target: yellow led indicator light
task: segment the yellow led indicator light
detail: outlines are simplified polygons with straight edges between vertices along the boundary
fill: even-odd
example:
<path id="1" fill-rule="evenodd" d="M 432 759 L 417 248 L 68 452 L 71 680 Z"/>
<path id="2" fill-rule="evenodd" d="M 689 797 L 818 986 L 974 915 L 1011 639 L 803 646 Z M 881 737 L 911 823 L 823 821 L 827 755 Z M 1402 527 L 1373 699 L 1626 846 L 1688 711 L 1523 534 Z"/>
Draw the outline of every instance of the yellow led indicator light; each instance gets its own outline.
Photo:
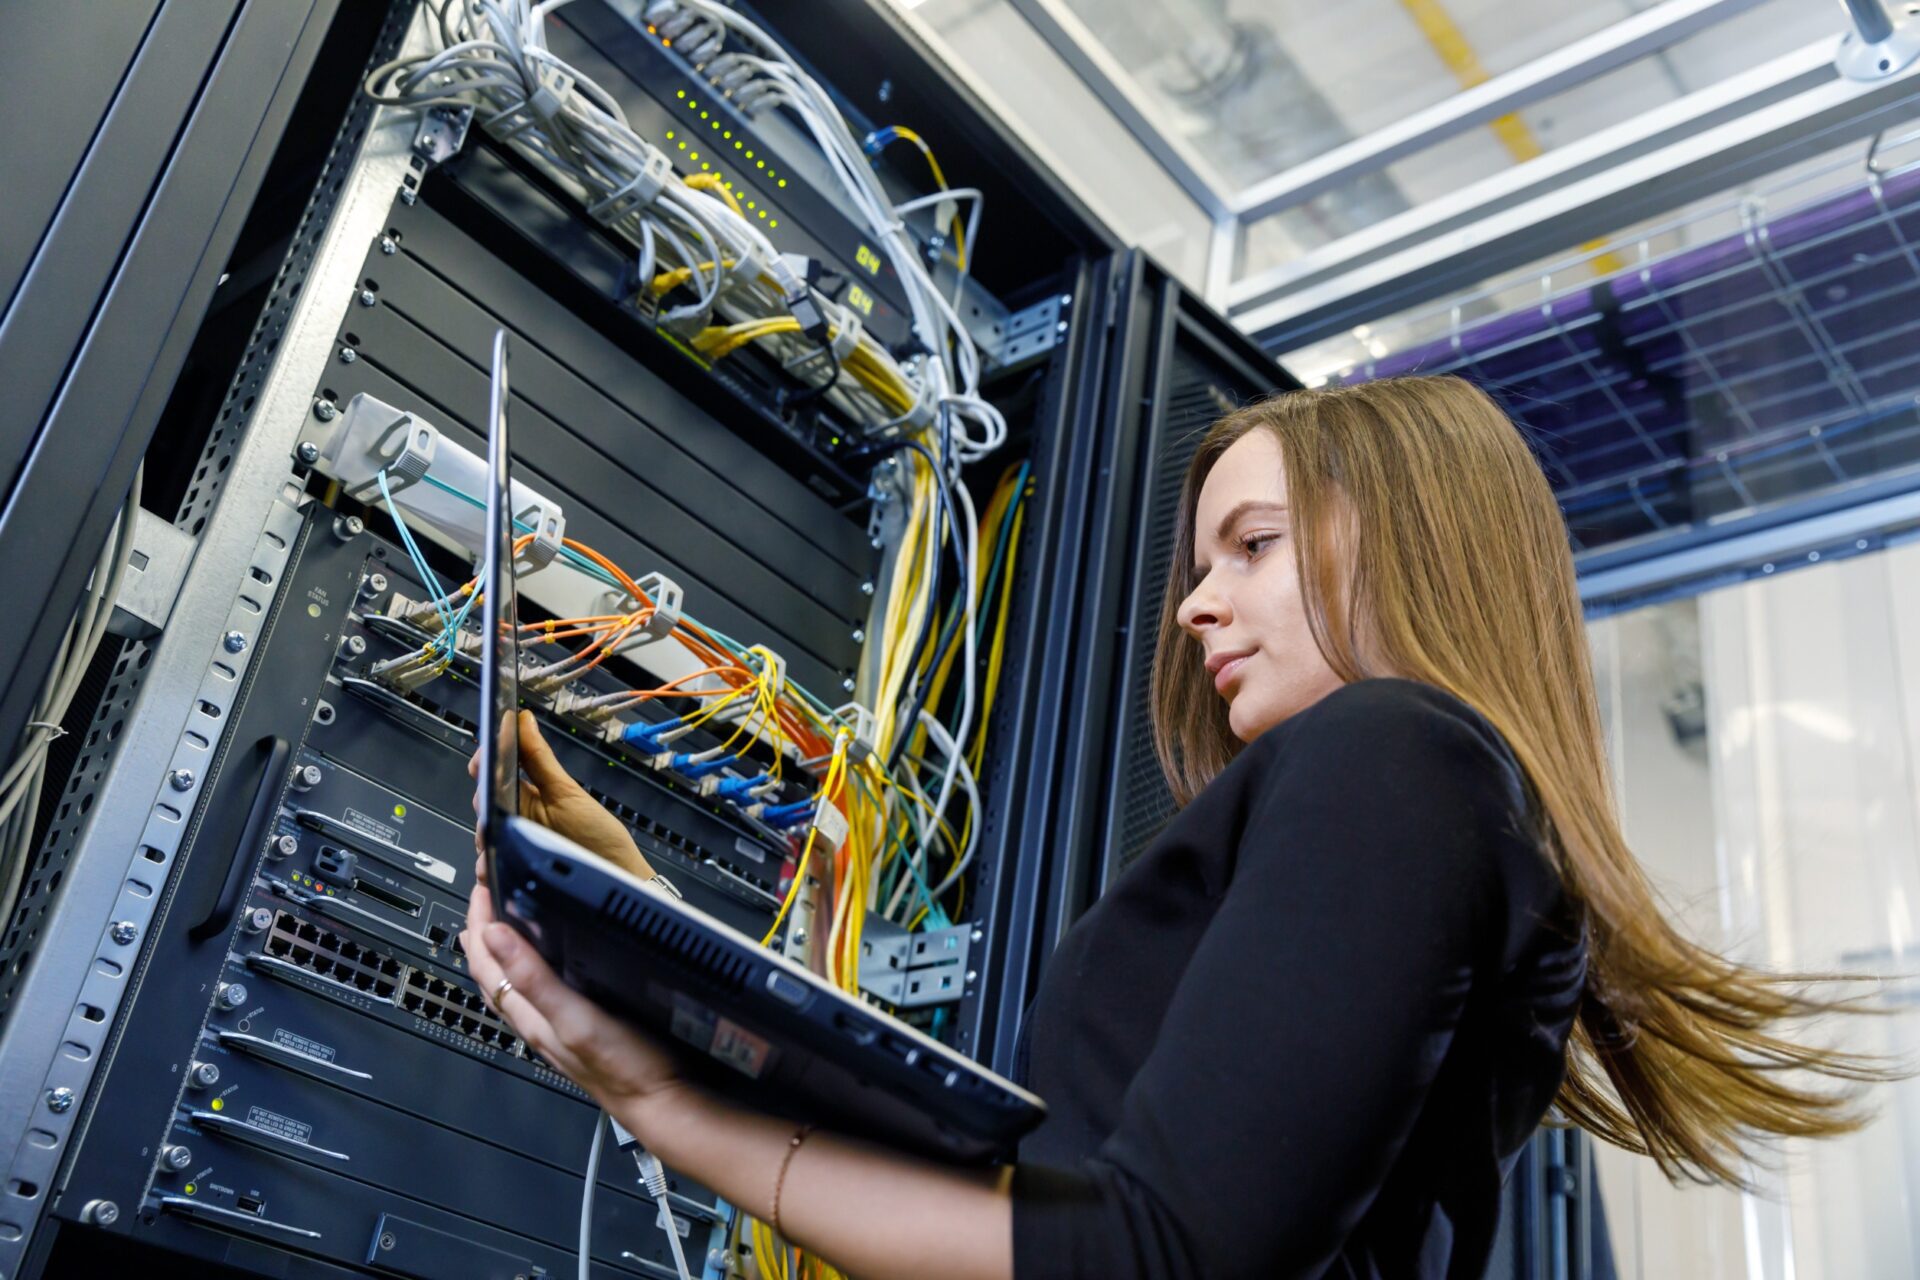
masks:
<path id="1" fill-rule="evenodd" d="M 746 207 L 749 209 L 753 209 L 757 207 L 756 206 L 755 201 L 749 200 Z"/>
<path id="2" fill-rule="evenodd" d="M 677 136 L 674 130 L 668 130 L 664 136 L 669 140 L 673 140 Z"/>
<path id="3" fill-rule="evenodd" d="M 687 144 L 684 140 L 677 143 L 678 149 L 683 151 L 687 150 Z"/>
<path id="4" fill-rule="evenodd" d="M 187 1183 L 183 1189 L 185 1194 L 191 1196 L 197 1193 L 197 1184 L 191 1183 Z"/>
<path id="5" fill-rule="evenodd" d="M 715 120 L 710 123 L 710 127 L 715 130 L 719 130 L 719 121 Z"/>
<path id="6" fill-rule="evenodd" d="M 697 101 L 689 99 L 688 102 L 689 109 L 697 109 Z"/>
<path id="7" fill-rule="evenodd" d="M 699 161 L 699 152 L 689 152 L 689 159 L 693 161 Z"/>
<path id="8" fill-rule="evenodd" d="M 772 219 L 769 223 L 770 228 L 777 228 L 779 224 L 777 219 Z"/>
<path id="9" fill-rule="evenodd" d="M 686 90 L 682 89 L 676 92 L 677 97 L 683 100 L 686 98 Z"/>
<path id="10" fill-rule="evenodd" d="M 224 1110 L 224 1098 L 213 1098 L 209 1104 L 211 1110 L 218 1112 Z"/>
<path id="11" fill-rule="evenodd" d="M 763 170 L 767 167 L 764 161 L 757 161 L 756 163 L 758 168 Z"/>
<path id="12" fill-rule="evenodd" d="M 779 188 L 783 188 L 787 186 L 787 181 L 783 179 L 779 179 L 777 184 Z"/>
<path id="13" fill-rule="evenodd" d="M 747 150 L 745 153 L 747 159 L 754 159 L 754 152 L 751 150 Z"/>
<path id="14" fill-rule="evenodd" d="M 859 285 L 851 285 L 847 291 L 846 298 L 848 305 L 855 307 L 865 315 L 871 316 L 874 305 L 873 299 Z"/>
<path id="15" fill-rule="evenodd" d="M 702 170 L 710 170 L 711 168 L 710 163 L 702 162 L 701 166 Z"/>
<path id="16" fill-rule="evenodd" d="M 857 249 L 856 262 L 871 274 L 878 274 L 881 267 L 881 260 L 879 255 L 868 246 L 861 244 Z"/>
<path id="17" fill-rule="evenodd" d="M 736 150 L 740 150 L 743 148 L 743 144 L 740 140 L 735 140 L 733 145 Z"/>
<path id="18" fill-rule="evenodd" d="M 702 110 L 700 113 L 700 118 L 705 120 L 709 118 L 709 112 Z"/>
<path id="19" fill-rule="evenodd" d="M 732 137 L 730 130 L 726 130 L 728 131 L 723 131 L 723 138 L 727 139 L 731 139 Z"/>
<path id="20" fill-rule="evenodd" d="M 404 818 L 407 812 L 405 804 L 396 803 L 393 807 L 393 815 L 397 818 Z"/>
<path id="21" fill-rule="evenodd" d="M 758 216 L 762 219 L 765 219 L 769 216 L 765 210 L 759 210 Z"/>

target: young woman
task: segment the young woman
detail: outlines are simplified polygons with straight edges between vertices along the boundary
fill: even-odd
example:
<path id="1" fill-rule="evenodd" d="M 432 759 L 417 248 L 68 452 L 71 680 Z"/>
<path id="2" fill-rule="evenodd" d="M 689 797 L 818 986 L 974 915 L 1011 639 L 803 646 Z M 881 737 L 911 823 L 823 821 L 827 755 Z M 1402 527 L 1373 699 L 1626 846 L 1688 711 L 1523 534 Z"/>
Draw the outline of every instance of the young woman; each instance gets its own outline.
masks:
<path id="1" fill-rule="evenodd" d="M 1774 1136 L 1830 1136 L 1858 1126 L 1853 1090 L 1812 1087 L 1793 1067 L 1851 1083 L 1883 1078 L 1876 1063 L 1794 1043 L 1782 1024 L 1836 1006 L 1788 978 L 1746 970 L 1685 940 L 1667 921 L 1614 820 L 1580 605 L 1561 516 L 1525 441 L 1488 398 L 1458 379 L 1411 379 L 1284 395 L 1233 413 L 1206 436 L 1189 471 L 1153 673 L 1156 743 L 1182 812 L 1060 944 L 1031 1013 L 1023 1074 L 1052 1110 L 1011 1168 L 957 1172 L 789 1124 L 717 1099 L 681 1077 L 675 1056 L 566 989 L 475 891 L 466 939 L 476 979 L 519 1033 L 664 1160 L 861 1280 L 1034 1277 L 1480 1277 L 1494 1236 L 1502 1175 L 1550 1106 L 1601 1139 L 1653 1156 L 1672 1177 L 1736 1183 L 1757 1143 Z M 521 762 L 549 823 L 643 875 L 651 874 L 624 830 L 561 771 L 525 716 Z"/>

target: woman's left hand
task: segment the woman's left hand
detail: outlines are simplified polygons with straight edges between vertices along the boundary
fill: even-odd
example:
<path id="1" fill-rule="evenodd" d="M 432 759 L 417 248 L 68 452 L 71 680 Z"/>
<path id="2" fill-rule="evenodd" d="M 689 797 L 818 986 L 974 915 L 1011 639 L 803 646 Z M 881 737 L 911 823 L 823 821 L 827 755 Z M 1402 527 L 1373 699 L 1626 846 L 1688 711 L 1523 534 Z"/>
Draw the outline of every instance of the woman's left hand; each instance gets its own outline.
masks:
<path id="1" fill-rule="evenodd" d="M 531 944 L 506 923 L 493 919 L 491 894 L 483 883 L 472 891 L 463 939 L 473 977 L 487 1002 L 535 1052 L 595 1098 L 607 1110 L 688 1086 L 671 1051 L 656 1041 L 637 1032 L 564 984 Z M 512 983 L 500 1001 L 493 999 L 504 977 Z"/>

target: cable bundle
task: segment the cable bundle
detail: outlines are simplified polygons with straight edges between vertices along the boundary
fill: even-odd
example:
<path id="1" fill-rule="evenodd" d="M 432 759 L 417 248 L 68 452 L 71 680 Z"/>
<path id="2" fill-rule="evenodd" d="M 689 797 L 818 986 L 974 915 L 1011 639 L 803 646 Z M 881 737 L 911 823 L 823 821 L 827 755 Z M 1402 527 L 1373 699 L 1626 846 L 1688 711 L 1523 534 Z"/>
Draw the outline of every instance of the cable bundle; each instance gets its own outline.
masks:
<path id="1" fill-rule="evenodd" d="M 143 469 L 136 471 L 129 496 L 110 531 L 96 563 L 87 592 L 62 641 L 42 696 L 36 703 L 19 750 L 0 778 L 0 936 L 5 936 L 32 853 L 32 838 L 45 778 L 49 745 L 64 732 L 61 726 L 83 678 L 105 638 L 114 605 L 126 576 L 134 545 L 134 530 L 142 486 Z"/>
<path id="2" fill-rule="evenodd" d="M 567 0 L 443 0 L 433 9 L 441 49 L 388 62 L 372 71 L 364 90 L 375 102 L 424 109 L 440 106 L 474 106 L 480 126 L 527 157 L 579 199 L 590 216 L 636 245 L 637 302 L 649 313 L 672 294 L 689 293 L 691 299 L 659 309 L 655 322 L 677 330 L 708 358 L 721 359 L 747 342 L 768 341 L 791 372 L 860 425 L 923 426 L 937 413 L 936 399 L 861 327 L 858 316 L 807 283 L 804 262 L 782 254 L 742 212 L 727 185 L 709 172 L 680 177 L 667 154 L 638 136 L 612 96 L 546 48 L 545 15 Z"/>

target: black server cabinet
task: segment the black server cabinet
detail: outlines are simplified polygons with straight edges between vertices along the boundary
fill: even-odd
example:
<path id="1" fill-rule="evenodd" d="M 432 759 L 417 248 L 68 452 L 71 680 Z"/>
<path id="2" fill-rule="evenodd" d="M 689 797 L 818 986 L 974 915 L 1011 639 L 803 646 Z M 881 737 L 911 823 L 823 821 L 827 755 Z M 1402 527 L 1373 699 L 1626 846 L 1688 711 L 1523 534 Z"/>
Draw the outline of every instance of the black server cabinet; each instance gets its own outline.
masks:
<path id="1" fill-rule="evenodd" d="M 71 119 L 24 173 L 0 252 L 0 369 L 34 369 L 0 421 L 0 595 L 46 601 L 0 669 L 0 741 L 15 738 L 65 617 L 135 462 L 146 454 L 150 509 L 197 536 L 212 517 L 367 114 L 354 97 L 361 68 L 392 47 L 410 6 L 148 0 L 106 34 L 87 15 L 9 14 L 19 48 L 83 48 L 112 72 L 93 109 L 91 149 Z M 297 809 L 280 776 L 339 737 L 346 722 L 309 725 L 312 692 L 337 660 L 308 630 L 339 636 L 338 593 L 367 563 L 311 512 L 285 529 L 284 581 L 262 584 L 275 641 L 232 710 L 178 857 L 153 857 L 154 926 L 125 956 L 131 976 L 71 1121 L 46 1121 L 55 1169 L 45 1183 L 15 1182 L 0 1219 L 26 1218 L 25 1277 L 138 1266 L 148 1273 L 476 1275 L 561 1256 L 531 1227 L 463 1234 L 478 1190 L 448 1171 L 407 1168 L 405 1134 L 442 1141 L 453 1118 L 391 1078 L 431 1075 L 449 1062 L 384 1010 L 416 988 L 453 1034 L 468 1034 L 455 962 L 390 919 L 346 957 L 300 902 L 259 926 L 263 956 L 329 966 L 379 1017 L 344 1016 L 311 997 L 328 989 L 261 964 L 277 999 L 204 1015 L 215 992 L 244 974 L 197 931 L 244 901 L 259 827 Z M 954 1042 L 1001 1071 L 1010 1069 L 1023 1015 L 1056 940 L 1171 813 L 1147 735 L 1146 683 L 1179 483 L 1198 434 L 1218 414 L 1291 382 L 1279 367 L 1145 257 L 1123 249 L 919 45 L 882 0 L 830 0 L 795 23 L 791 6 L 766 5 L 766 15 L 849 103 L 944 122 L 943 157 L 986 189 L 1008 250 L 982 265 L 983 279 L 1013 305 L 1056 304 L 1064 333 L 1018 392 L 1034 472 L 987 776 L 973 923 L 979 976 L 955 1011 Z M 449 166 L 392 213 L 402 253 L 367 244 L 362 272 L 386 297 L 333 335 L 356 359 L 334 364 L 326 390 L 417 397 L 458 437 L 489 312 L 537 326 L 523 388 L 570 427 L 606 417 L 620 393 L 580 375 L 596 364 L 645 393 L 659 430 L 699 431 L 731 401 L 718 383 L 655 368 L 656 386 L 615 360 L 625 341 L 579 284 L 529 292 L 543 270 L 526 181 L 479 152 Z M 334 1132 L 360 1136 L 394 1126 L 350 1171 L 310 1152 L 274 1164 L 293 1223 L 393 1214 L 351 1267 L 268 1227 L 221 1235 L 177 1214 L 157 1226 L 135 1216 L 168 1109 L 191 1106 L 179 1083 L 203 1015 L 211 1036 L 302 1035 L 275 1022 L 290 1008 L 328 1032 L 343 1066 L 386 1065 L 378 1087 L 311 1062 L 277 1075 L 243 1053 L 225 1058 L 230 1084 L 291 1099 L 267 1115 L 325 1114 Z M 32 973 L 39 927 L 61 911 L 106 909 L 60 892 L 89 819 L 80 795 L 99 785 L 162 637 L 107 656 L 77 728 L 79 769 L 35 872 L 30 916 L 0 923 L 0 1052 L 12 999 Z M 710 551 L 699 528 L 653 529 L 620 509 L 627 489 L 668 503 L 685 488 L 667 478 L 594 473 L 591 440 L 555 431 L 543 478 L 569 492 L 593 539 L 657 558 L 789 554 L 775 528 Z M 854 658 L 838 619 L 857 606 L 861 545 L 827 522 L 815 548 L 831 571 L 801 591 L 757 585 L 744 561 L 729 610 L 792 637 L 810 680 L 830 681 Z M 566 1148 L 584 1147 L 586 1107 L 519 1060 L 504 1064 L 550 1132 L 527 1134 L 528 1204 L 560 1210 Z M 78 204 L 120 140 L 144 158 L 128 203 Z M 849 478 L 801 447 L 769 435 L 768 454 L 833 504 Z M 570 30 L 611 57 L 624 38 L 597 0 L 579 0 Z M 374 744 L 418 773 L 457 752 L 457 732 L 437 745 Z M 28 93 L 63 62 L 26 60 L 6 92 Z M 665 820 L 661 857 L 698 836 Z M 803 494 L 769 519 L 814 520 Z M 615 1196 L 615 1221 L 640 1222 L 645 1206 Z M 96 1210 L 108 1186 L 129 1211 L 114 1221 Z M 573 298 L 578 316 L 539 315 Z"/>

